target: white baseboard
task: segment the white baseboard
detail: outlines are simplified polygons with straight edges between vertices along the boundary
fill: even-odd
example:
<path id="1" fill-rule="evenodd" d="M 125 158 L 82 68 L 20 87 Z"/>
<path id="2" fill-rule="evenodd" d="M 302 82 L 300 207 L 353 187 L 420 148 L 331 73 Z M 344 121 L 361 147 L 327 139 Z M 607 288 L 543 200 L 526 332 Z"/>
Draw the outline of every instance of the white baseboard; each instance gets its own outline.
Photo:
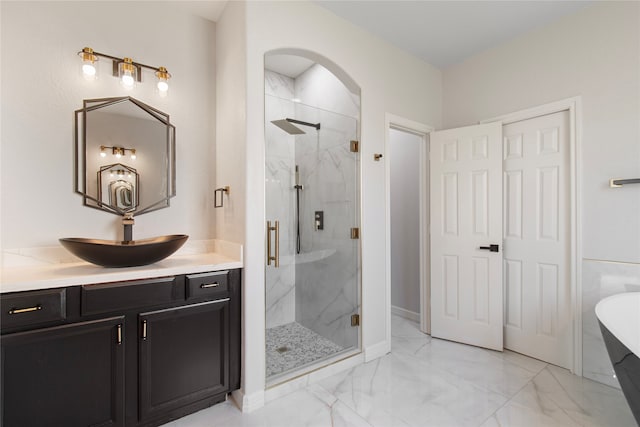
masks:
<path id="1" fill-rule="evenodd" d="M 382 357 L 391 352 L 391 347 L 390 342 L 384 341 L 381 342 L 368 347 L 364 349 L 365 363 L 375 359 Z"/>
<path id="2" fill-rule="evenodd" d="M 407 310 L 403 308 L 391 305 L 391 313 L 399 316 L 416 322 L 420 322 L 420 314 L 412 311 Z"/>
<path id="3" fill-rule="evenodd" d="M 265 402 L 265 394 L 264 390 L 257 391 L 248 395 L 245 394 L 242 389 L 232 392 L 232 398 L 234 402 L 243 413 L 251 412 L 264 406 Z"/>

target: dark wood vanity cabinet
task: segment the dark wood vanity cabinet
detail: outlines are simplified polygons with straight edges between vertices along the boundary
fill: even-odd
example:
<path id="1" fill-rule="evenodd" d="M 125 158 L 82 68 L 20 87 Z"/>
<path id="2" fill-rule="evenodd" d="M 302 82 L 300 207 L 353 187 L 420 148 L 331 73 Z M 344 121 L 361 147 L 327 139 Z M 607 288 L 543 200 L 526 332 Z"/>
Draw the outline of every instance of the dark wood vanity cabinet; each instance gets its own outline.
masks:
<path id="1" fill-rule="evenodd" d="M 240 387 L 240 269 L 133 281 L 71 287 L 52 290 L 2 294 L 0 298 L 3 316 L 1 344 L 2 350 L 2 427 L 47 426 L 156 426 L 225 400 L 228 393 Z M 4 325 L 4 314 L 17 309 L 8 325 Z M 19 311 L 35 307 L 32 311 Z"/>
<path id="2" fill-rule="evenodd" d="M 220 395 L 229 389 L 229 299 L 225 298 L 213 301 L 144 313 L 139 316 L 142 332 L 142 337 L 139 342 L 139 409 L 141 421 L 146 421 L 160 414 L 166 413 L 210 396 Z"/>
<path id="3" fill-rule="evenodd" d="M 2 425 L 7 427 L 14 426 L 63 426 L 67 427 L 106 426 L 124 426 L 124 348 L 122 337 L 123 316 L 99 320 L 81 322 L 11 334 L 3 335 L 0 342 L 2 355 Z"/>

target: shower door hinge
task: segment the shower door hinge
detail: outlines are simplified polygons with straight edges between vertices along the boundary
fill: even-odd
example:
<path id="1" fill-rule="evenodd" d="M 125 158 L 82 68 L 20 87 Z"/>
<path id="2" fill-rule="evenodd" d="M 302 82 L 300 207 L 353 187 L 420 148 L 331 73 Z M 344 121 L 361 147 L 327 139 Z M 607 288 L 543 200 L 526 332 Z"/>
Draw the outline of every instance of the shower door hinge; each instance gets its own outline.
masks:
<path id="1" fill-rule="evenodd" d="M 351 317 L 351 326 L 353 327 L 360 326 L 360 315 L 358 314 L 353 314 Z"/>
<path id="2" fill-rule="evenodd" d="M 355 227 L 357 228 L 351 228 L 351 239 L 359 239 L 360 237 L 360 235 L 359 228 Z"/>
<path id="3" fill-rule="evenodd" d="M 359 141 L 355 140 L 351 140 L 350 143 L 350 151 L 356 153 L 360 152 L 359 151 Z"/>

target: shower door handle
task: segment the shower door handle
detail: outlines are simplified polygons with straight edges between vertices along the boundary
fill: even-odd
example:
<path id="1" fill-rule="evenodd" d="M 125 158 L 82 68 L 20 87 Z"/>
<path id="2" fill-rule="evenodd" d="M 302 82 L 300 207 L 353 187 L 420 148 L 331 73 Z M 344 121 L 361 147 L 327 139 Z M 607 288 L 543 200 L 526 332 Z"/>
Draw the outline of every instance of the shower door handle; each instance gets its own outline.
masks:
<path id="1" fill-rule="evenodd" d="M 267 221 L 267 265 L 271 265 L 272 260 L 275 268 L 279 268 L 279 221 L 275 220 L 273 228 L 271 225 L 271 221 Z M 275 249 L 273 257 L 272 255 L 272 248 L 271 233 L 273 230 L 275 233 Z"/>

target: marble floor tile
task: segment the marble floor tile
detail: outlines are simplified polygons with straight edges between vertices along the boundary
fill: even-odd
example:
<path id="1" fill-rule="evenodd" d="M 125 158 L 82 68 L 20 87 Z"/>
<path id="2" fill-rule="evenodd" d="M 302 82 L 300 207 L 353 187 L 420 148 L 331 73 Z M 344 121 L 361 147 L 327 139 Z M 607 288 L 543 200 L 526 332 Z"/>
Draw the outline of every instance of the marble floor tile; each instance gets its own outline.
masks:
<path id="1" fill-rule="evenodd" d="M 550 365 L 545 368 L 504 406 L 498 411 L 486 422 L 482 427 L 501 426 L 584 426 L 632 427 L 636 425 L 631 413 L 619 390 L 590 380 L 578 377 L 563 369 Z"/>
<path id="2" fill-rule="evenodd" d="M 412 426 L 432 425 L 437 426 L 470 426 L 477 425 L 477 419 L 486 419 L 506 402 L 507 398 L 497 393 L 476 386 L 428 363 L 422 363 L 410 356 L 392 353 L 383 358 L 361 365 L 351 370 L 320 381 L 319 385 L 342 401 L 372 425 L 382 427 L 391 425 Z"/>
<path id="3" fill-rule="evenodd" d="M 636 426 L 634 419 L 620 390 L 572 374 L 566 370 L 509 351 L 495 352 L 432 338 L 419 332 L 418 324 L 392 315 L 392 352 L 386 356 L 339 373 L 268 403 L 262 408 L 246 415 L 229 402 L 217 405 L 168 424 L 172 427 L 272 427 L 324 426 L 389 427 L 397 426 L 452 427 L 464 426 L 487 427 L 507 426 L 520 427 L 574 427 L 619 427 Z"/>
<path id="4" fill-rule="evenodd" d="M 250 413 L 242 413 L 229 401 L 220 404 L 164 425 L 164 427 L 282 427 L 286 426 L 299 427 L 372 427 L 343 403 L 334 398 L 330 404 L 310 390 L 300 390 L 290 394 L 283 398 L 268 403 L 263 407 Z"/>

